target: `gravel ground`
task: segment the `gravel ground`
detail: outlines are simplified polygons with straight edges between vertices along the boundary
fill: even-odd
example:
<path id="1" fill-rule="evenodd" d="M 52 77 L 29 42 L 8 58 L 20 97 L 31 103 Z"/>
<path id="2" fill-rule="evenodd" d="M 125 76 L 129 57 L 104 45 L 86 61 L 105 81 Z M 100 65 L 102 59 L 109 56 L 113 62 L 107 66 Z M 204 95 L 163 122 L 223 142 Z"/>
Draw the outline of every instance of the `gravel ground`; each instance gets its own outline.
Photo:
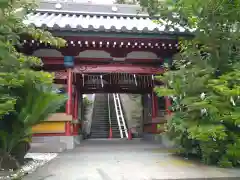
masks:
<path id="1" fill-rule="evenodd" d="M 12 180 L 12 179 L 21 177 L 27 174 L 29 174 L 35 171 L 37 168 L 42 166 L 56 157 L 57 157 L 58 154 L 56 153 L 29 153 L 24 157 L 27 158 L 31 158 L 34 160 L 30 161 L 23 166 L 22 167 L 21 169 L 15 172 L 11 171 L 5 172 L 7 171 L 4 171 L 0 172 L 0 179 L 3 180 Z"/>

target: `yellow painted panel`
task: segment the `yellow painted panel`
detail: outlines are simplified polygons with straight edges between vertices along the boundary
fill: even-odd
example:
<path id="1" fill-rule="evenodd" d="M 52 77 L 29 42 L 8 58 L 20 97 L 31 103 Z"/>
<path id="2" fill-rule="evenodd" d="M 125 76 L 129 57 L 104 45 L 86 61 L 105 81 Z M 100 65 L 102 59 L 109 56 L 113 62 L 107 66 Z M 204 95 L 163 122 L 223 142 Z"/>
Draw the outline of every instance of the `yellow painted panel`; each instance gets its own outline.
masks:
<path id="1" fill-rule="evenodd" d="M 44 122 L 40 124 L 33 127 L 32 129 L 33 133 L 60 133 L 65 132 L 65 122 Z"/>

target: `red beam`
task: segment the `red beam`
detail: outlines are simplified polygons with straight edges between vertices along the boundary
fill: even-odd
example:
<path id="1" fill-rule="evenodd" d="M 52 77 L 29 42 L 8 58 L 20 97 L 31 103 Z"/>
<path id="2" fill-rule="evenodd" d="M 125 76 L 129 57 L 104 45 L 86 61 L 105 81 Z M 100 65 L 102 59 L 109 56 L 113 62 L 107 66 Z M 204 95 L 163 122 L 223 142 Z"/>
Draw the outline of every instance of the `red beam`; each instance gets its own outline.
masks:
<path id="1" fill-rule="evenodd" d="M 51 72 L 49 73 L 54 73 L 55 79 L 62 80 L 66 80 L 68 76 L 68 73 L 66 71 L 62 70 L 61 71 L 57 71 Z"/>
<path id="2" fill-rule="evenodd" d="M 86 74 L 97 73 L 121 73 L 140 74 L 150 75 L 155 74 L 161 74 L 165 72 L 164 68 L 158 67 L 157 68 L 155 67 L 139 65 L 123 64 L 119 63 L 115 63 L 115 64 L 94 65 L 86 64 L 88 65 L 77 65 L 73 68 L 73 72 L 76 73 Z M 55 73 L 55 82 L 60 84 L 65 83 L 66 83 L 65 80 L 67 80 L 68 74 L 66 71 L 56 71 L 52 73 Z"/>
<path id="3" fill-rule="evenodd" d="M 107 88 L 98 89 L 100 88 L 96 89 L 89 89 L 85 88 L 80 91 L 84 94 L 102 93 L 123 93 L 138 94 L 142 94 L 151 93 L 152 89 L 150 88 L 145 89 L 147 88 L 142 89 L 144 88 L 138 88 L 138 87 L 134 89 L 129 89 L 115 88 L 111 88 L 105 89 Z"/>
<path id="4" fill-rule="evenodd" d="M 150 67 L 138 65 L 125 64 L 117 63 L 113 63 L 115 64 L 101 65 L 76 65 L 73 70 L 73 72 L 78 73 L 86 74 L 91 73 L 122 73 L 139 74 L 157 74 L 164 73 L 164 69 L 159 67 Z"/>

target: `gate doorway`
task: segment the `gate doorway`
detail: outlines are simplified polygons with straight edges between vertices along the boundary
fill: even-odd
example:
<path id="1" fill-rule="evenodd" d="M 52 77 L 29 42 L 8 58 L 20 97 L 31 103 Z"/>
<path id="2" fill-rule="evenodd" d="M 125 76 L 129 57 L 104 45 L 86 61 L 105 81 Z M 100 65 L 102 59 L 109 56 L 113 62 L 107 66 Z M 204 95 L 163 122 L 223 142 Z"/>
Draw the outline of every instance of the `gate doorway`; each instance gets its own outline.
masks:
<path id="1" fill-rule="evenodd" d="M 121 138 L 128 138 L 130 130 L 132 138 L 138 138 L 142 137 L 143 133 L 143 110 L 144 112 L 142 98 L 143 95 L 139 94 L 128 94 L 120 93 L 122 94 L 110 93 L 97 93 L 95 94 L 83 94 L 83 101 L 81 117 L 82 123 L 81 130 L 85 138 Z"/>

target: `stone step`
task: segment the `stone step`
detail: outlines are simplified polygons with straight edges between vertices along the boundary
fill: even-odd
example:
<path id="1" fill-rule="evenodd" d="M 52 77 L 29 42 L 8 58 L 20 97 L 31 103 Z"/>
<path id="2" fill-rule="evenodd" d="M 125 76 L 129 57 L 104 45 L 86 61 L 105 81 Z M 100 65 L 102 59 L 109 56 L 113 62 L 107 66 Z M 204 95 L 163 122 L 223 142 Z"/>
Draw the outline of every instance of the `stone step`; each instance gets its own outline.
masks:
<path id="1" fill-rule="evenodd" d="M 109 134 L 92 134 L 91 133 L 90 138 L 100 138 L 109 137 Z"/>
<path id="2" fill-rule="evenodd" d="M 110 127 L 108 126 L 92 126 L 91 129 L 93 130 L 97 129 L 95 130 L 102 130 L 107 129 L 108 131 Z"/>
<path id="3" fill-rule="evenodd" d="M 116 130 L 119 131 L 119 128 L 118 127 L 114 128 L 116 127 L 112 127 L 112 130 Z"/>
<path id="4" fill-rule="evenodd" d="M 109 124 L 94 124 L 90 127 L 92 128 L 94 127 L 98 128 L 101 127 L 105 127 L 109 128 L 110 127 Z"/>
<path id="5" fill-rule="evenodd" d="M 92 124 L 91 127 L 110 127 L 110 125 L 108 124 L 103 124 L 99 123 L 97 124 Z"/>
<path id="6" fill-rule="evenodd" d="M 95 128 L 101 127 L 105 127 L 109 128 L 111 126 L 108 124 L 102 124 L 98 123 L 100 124 L 92 124 L 91 128 L 92 127 L 97 127 Z"/>
<path id="7" fill-rule="evenodd" d="M 99 117 L 95 117 L 92 122 L 92 123 L 96 123 L 101 122 L 109 123 L 108 119 L 105 119 L 101 117 L 97 118 Z"/>
<path id="8" fill-rule="evenodd" d="M 106 132 L 109 132 L 109 129 L 93 129 L 92 128 L 91 133 L 100 132 L 104 132 L 102 133 Z"/>
<path id="9" fill-rule="evenodd" d="M 102 124 L 100 123 L 105 123 L 109 124 L 109 121 L 100 119 L 95 119 L 91 122 L 94 124 L 98 123 Z"/>
<path id="10" fill-rule="evenodd" d="M 110 131 L 108 130 L 92 130 L 91 133 L 108 133 Z"/>
<path id="11" fill-rule="evenodd" d="M 109 135 L 109 132 L 93 132 L 92 131 L 91 136 L 96 135 L 101 135 L 99 136 L 105 135 Z"/>
<path id="12" fill-rule="evenodd" d="M 109 123 L 109 119 L 108 100 L 108 96 L 106 95 L 97 95 L 96 97 L 95 95 L 94 114 L 94 118 L 92 122 L 91 129 L 91 133 L 90 138 L 108 138 L 109 134 L 109 127 L 110 127 Z M 112 110 L 110 111 L 115 113 L 113 114 L 111 114 L 111 120 L 113 123 L 112 122 L 113 137 L 120 138 L 120 135 L 117 120 L 116 116 L 115 111 Z M 110 95 L 110 103 L 113 104 L 114 104 L 112 95 L 111 97 Z"/>
<path id="13" fill-rule="evenodd" d="M 108 128 L 110 127 L 109 124 L 92 124 L 91 128 L 101 128 L 99 127 Z"/>
<path id="14" fill-rule="evenodd" d="M 105 125 L 109 125 L 109 122 L 105 121 L 100 121 L 102 120 L 96 121 L 98 120 L 94 121 L 93 120 L 93 124 L 100 124 Z"/>
<path id="15" fill-rule="evenodd" d="M 92 132 L 90 133 L 92 134 L 109 134 L 109 131 L 94 131 Z"/>
<path id="16" fill-rule="evenodd" d="M 118 131 L 112 131 L 113 134 L 120 134 L 120 132 Z"/>
<path id="17" fill-rule="evenodd" d="M 109 134 L 109 131 L 91 131 L 91 134 L 102 134 L 100 133 L 105 134 Z"/>
<path id="18" fill-rule="evenodd" d="M 95 136 L 90 136 L 91 139 L 108 139 L 110 137 L 106 136 L 101 136 L 103 137 Z"/>

